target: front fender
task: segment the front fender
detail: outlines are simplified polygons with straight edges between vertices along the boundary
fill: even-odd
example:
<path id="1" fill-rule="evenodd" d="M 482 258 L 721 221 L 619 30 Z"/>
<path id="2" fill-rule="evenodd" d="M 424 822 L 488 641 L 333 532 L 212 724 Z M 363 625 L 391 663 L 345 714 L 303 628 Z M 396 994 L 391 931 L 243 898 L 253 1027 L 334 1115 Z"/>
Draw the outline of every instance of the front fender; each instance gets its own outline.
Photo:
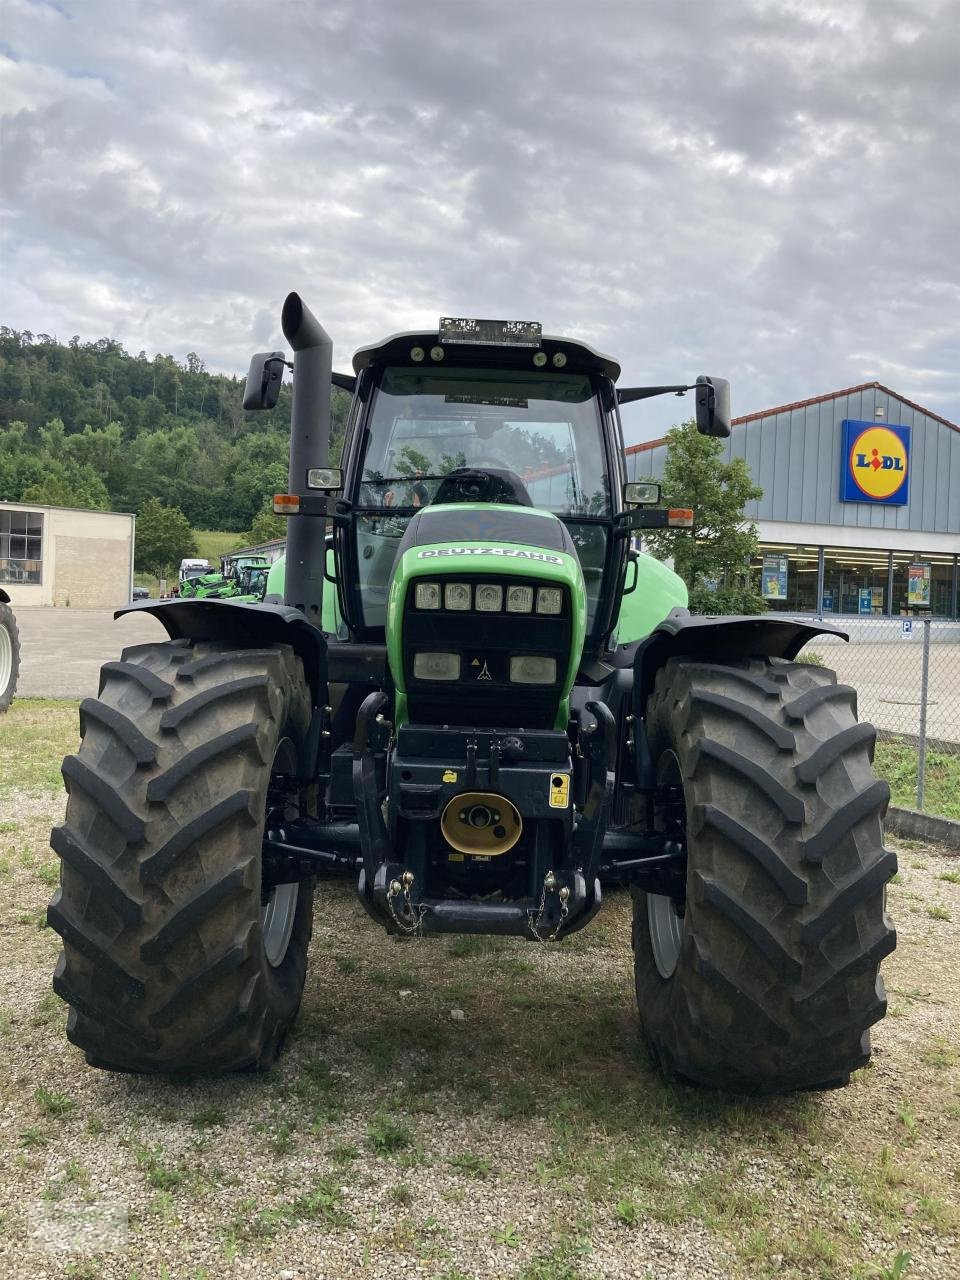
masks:
<path id="1" fill-rule="evenodd" d="M 130 604 L 116 611 L 114 617 L 143 612 L 148 613 L 159 619 L 171 639 L 209 640 L 234 644 L 238 647 L 261 646 L 281 643 L 290 645 L 302 660 L 316 706 L 326 705 L 328 673 L 326 640 L 322 632 L 308 622 L 300 611 L 290 606 L 211 599 L 148 601 Z"/>
<path id="2" fill-rule="evenodd" d="M 769 615 L 749 616 L 692 616 L 684 609 L 674 609 L 638 648 L 634 657 L 634 716 L 641 718 L 649 694 L 652 690 L 657 671 L 671 658 L 680 656 L 722 661 L 729 658 L 753 656 L 793 659 L 803 646 L 816 635 L 829 634 L 848 640 L 848 634 L 832 627 Z"/>
<path id="3" fill-rule="evenodd" d="M 11 603 L 11 599 L 7 592 L 0 587 L 0 603 L 7 604 Z"/>

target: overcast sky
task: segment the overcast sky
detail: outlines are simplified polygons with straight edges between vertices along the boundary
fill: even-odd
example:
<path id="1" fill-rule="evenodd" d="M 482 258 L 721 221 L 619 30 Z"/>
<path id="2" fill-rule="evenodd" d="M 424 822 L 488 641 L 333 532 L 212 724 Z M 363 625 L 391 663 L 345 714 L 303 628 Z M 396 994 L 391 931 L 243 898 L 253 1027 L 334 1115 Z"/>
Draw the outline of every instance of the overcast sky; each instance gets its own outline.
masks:
<path id="1" fill-rule="evenodd" d="M 131 351 L 198 352 L 210 369 L 244 372 L 251 350 L 282 345 L 278 313 L 287 290 L 299 290 L 335 340 L 335 367 L 346 368 L 355 347 L 450 314 L 540 320 L 546 331 L 580 337 L 621 360 L 624 385 L 691 380 L 702 371 L 731 379 L 734 413 L 744 413 L 874 379 L 960 423 L 960 0 L 630 2 L 514 0 L 287 0 L 283 5 L 219 0 L 3 0 L 2 285 L 0 323 L 67 338 L 116 337 Z M 627 440 L 646 439 L 693 411 L 689 399 L 649 401 L 626 411 Z"/>

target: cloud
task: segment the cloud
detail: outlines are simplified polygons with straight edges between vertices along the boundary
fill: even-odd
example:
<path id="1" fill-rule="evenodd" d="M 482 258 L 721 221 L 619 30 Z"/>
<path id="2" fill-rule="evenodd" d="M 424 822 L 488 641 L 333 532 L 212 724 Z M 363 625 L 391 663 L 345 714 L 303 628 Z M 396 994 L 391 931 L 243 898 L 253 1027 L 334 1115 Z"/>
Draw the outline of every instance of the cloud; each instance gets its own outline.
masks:
<path id="1" fill-rule="evenodd" d="M 474 5 L 293 3 L 271 10 L 247 0 L 202 5 L 10 0 L 0 67 L 7 86 L 2 155 L 4 324 L 61 335 L 115 336 L 131 349 L 201 352 L 209 367 L 240 372 L 253 346 L 281 345 L 278 309 L 288 288 L 300 291 L 333 336 L 341 369 L 357 346 L 452 313 L 540 319 L 546 330 L 583 338 L 620 359 L 625 383 L 674 382 L 706 371 L 731 378 L 735 412 L 750 411 L 877 377 L 955 421 L 960 420 L 960 370 L 957 359 L 960 276 L 955 249 L 960 120 L 956 82 L 960 36 L 950 0 L 873 0 L 841 7 L 805 3 L 654 4 L 490 3 Z M 687 406 L 648 400 L 625 419 L 630 440 L 655 435 Z"/>

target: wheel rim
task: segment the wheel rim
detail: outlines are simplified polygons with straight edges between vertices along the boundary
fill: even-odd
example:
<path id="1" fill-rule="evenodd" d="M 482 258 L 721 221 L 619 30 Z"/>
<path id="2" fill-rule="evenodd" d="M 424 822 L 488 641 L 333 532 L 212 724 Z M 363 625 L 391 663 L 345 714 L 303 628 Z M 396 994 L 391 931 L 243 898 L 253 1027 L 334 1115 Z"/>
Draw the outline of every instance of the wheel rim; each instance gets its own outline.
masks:
<path id="1" fill-rule="evenodd" d="M 646 898 L 648 927 L 654 962 L 662 978 L 670 979 L 675 971 L 681 954 L 684 931 L 684 916 L 671 896 L 648 893 Z M 657 772 L 658 793 L 655 820 L 655 828 L 686 843 L 685 828 L 685 806 L 679 760 L 673 751 L 666 751 L 660 759 Z"/>
<path id="2" fill-rule="evenodd" d="M 665 895 L 647 894 L 647 916 L 653 956 L 658 971 L 664 979 L 670 978 L 675 971 L 681 951 L 683 934 L 683 922 L 672 899 Z"/>
<path id="3" fill-rule="evenodd" d="M 13 665 L 13 651 L 12 638 L 9 630 L 5 623 L 0 622 L 0 696 L 5 693 L 11 681 Z"/>
<path id="4" fill-rule="evenodd" d="M 264 954 L 268 963 L 275 968 L 282 964 L 288 950 L 293 930 L 299 898 L 300 882 L 274 886 L 261 908 L 261 932 Z M 270 774 L 280 773 L 290 774 L 296 771 L 297 755 L 295 746 L 290 738 L 283 738 L 278 744 Z"/>

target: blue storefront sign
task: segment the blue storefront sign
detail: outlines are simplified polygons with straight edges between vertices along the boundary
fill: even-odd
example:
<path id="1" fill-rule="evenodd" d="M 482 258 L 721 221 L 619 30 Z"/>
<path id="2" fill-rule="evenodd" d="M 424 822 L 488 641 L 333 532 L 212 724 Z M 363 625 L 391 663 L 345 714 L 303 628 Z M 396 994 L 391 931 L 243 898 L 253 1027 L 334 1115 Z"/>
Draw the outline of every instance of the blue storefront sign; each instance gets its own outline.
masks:
<path id="1" fill-rule="evenodd" d="M 841 501 L 887 505 L 905 505 L 909 500 L 910 428 L 906 426 L 845 419 L 842 423 L 841 460 Z"/>

